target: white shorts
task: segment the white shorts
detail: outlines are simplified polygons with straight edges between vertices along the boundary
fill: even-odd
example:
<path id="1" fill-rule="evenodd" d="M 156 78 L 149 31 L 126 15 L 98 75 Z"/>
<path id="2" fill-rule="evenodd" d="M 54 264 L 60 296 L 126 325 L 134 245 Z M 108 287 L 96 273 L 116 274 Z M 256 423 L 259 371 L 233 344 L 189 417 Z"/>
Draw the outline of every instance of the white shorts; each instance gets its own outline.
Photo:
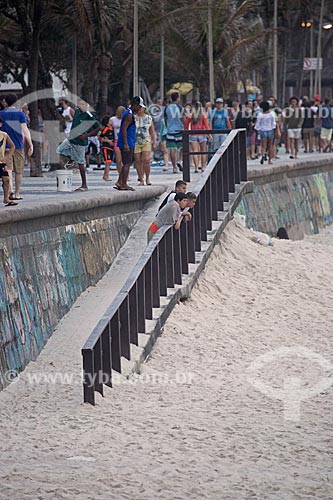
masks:
<path id="1" fill-rule="evenodd" d="M 332 134 L 333 130 L 322 127 L 320 137 L 321 139 L 326 140 L 329 142 L 331 140 L 332 136 Z"/>
<path id="2" fill-rule="evenodd" d="M 301 129 L 299 128 L 295 128 L 297 129 L 288 129 L 288 138 L 297 139 L 301 139 Z"/>

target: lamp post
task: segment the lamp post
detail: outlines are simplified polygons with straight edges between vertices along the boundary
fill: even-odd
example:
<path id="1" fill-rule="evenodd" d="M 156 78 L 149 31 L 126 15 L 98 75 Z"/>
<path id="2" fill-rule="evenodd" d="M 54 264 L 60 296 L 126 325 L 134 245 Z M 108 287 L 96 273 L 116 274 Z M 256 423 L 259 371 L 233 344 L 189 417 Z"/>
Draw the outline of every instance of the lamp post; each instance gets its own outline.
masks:
<path id="1" fill-rule="evenodd" d="M 208 0 L 208 48 L 209 70 L 209 91 L 210 101 L 214 103 L 214 76 L 213 55 L 213 47 L 212 24 L 212 4 L 211 0 Z"/>
<path id="2" fill-rule="evenodd" d="M 134 23 L 133 30 L 133 95 L 136 95 L 135 96 L 139 94 L 139 89 L 138 66 L 138 0 L 134 0 L 134 10 L 133 25 Z"/>
<path id="3" fill-rule="evenodd" d="M 312 62 L 313 56 L 313 20 L 311 19 L 312 20 L 302 21 L 301 23 L 301 27 L 303 28 L 310 29 L 310 57 Z M 313 71 L 314 70 L 310 69 L 310 96 L 312 99 L 313 95 Z"/>
<path id="4" fill-rule="evenodd" d="M 273 51 L 273 93 L 276 100 L 277 98 L 278 79 L 277 64 L 277 44 L 278 40 L 277 35 L 277 14 L 278 0 L 274 0 L 274 20 Z"/>
<path id="5" fill-rule="evenodd" d="M 325 0 L 321 0 L 320 18 L 319 23 L 318 35 L 317 52 L 317 65 L 315 81 L 315 94 L 319 93 L 320 97 L 321 95 L 321 85 L 322 73 L 320 65 L 321 55 L 321 30 L 323 25 L 323 21 L 324 9 Z"/>

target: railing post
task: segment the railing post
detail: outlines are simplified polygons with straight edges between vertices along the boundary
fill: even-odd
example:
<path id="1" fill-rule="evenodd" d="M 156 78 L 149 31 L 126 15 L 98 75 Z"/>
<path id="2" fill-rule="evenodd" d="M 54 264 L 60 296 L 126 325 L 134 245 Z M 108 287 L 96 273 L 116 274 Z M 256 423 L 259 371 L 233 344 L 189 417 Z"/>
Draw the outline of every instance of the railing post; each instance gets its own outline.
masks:
<path id="1" fill-rule="evenodd" d="M 127 294 L 119 309 L 120 319 L 120 329 L 121 351 L 121 355 L 125 357 L 125 358 L 129 360 L 131 359 L 130 346 L 130 330 L 129 307 L 129 298 Z"/>
<path id="2" fill-rule="evenodd" d="M 130 340 L 134 345 L 138 345 L 138 303 L 137 283 L 135 283 L 129 293 L 129 300 L 130 322 Z"/>
<path id="3" fill-rule="evenodd" d="M 187 219 L 186 219 L 182 221 L 180 229 L 180 233 L 181 253 L 181 261 L 182 269 L 181 267 L 182 274 L 188 274 L 189 272 L 189 268 L 188 264 L 189 260 L 188 255 L 188 229 L 190 222 L 186 222 Z"/>
<path id="4" fill-rule="evenodd" d="M 217 176 L 217 172 L 219 168 L 219 164 L 216 164 L 212 172 L 211 177 L 211 214 L 212 220 L 217 220 L 218 218 L 217 214 L 218 210 L 218 206 L 217 195 L 218 188 L 217 181 L 218 183 Z"/>
<path id="5" fill-rule="evenodd" d="M 182 271 L 181 266 L 182 268 L 181 259 L 181 253 L 180 234 L 180 230 L 176 230 L 174 226 L 172 230 L 173 231 L 173 235 L 174 263 L 174 274 L 175 284 L 177 284 L 181 285 L 182 283 Z"/>
<path id="6" fill-rule="evenodd" d="M 145 315 L 146 319 L 151 319 L 153 318 L 152 313 L 152 261 L 150 257 L 145 267 Z"/>
<path id="7" fill-rule="evenodd" d="M 119 313 L 119 309 L 111 319 L 110 323 L 111 335 L 111 342 L 112 364 L 112 368 L 117 372 L 121 373 L 121 357 L 120 334 Z"/>
<path id="8" fill-rule="evenodd" d="M 240 180 L 244 182 L 247 181 L 247 162 L 246 141 L 246 131 L 242 131 L 240 134 L 240 163 Z"/>
<path id="9" fill-rule="evenodd" d="M 197 198 L 196 204 L 193 210 L 194 224 L 195 225 L 194 232 L 195 251 L 201 251 L 201 202 L 200 195 L 198 195 Z"/>
<path id="10" fill-rule="evenodd" d="M 240 184 L 240 165 L 241 161 L 240 152 L 240 134 L 243 132 L 238 132 L 233 142 L 234 146 L 234 155 L 235 175 L 235 184 Z"/>
<path id="11" fill-rule="evenodd" d="M 228 155 L 228 164 L 229 184 L 229 190 L 230 194 L 235 192 L 235 179 L 234 158 L 234 141 L 227 147 Z"/>
<path id="12" fill-rule="evenodd" d="M 170 228 L 166 233 L 165 237 L 166 239 L 166 248 L 167 270 L 167 287 L 169 288 L 173 288 L 175 283 L 174 268 L 173 246 L 173 228 Z"/>
<path id="13" fill-rule="evenodd" d="M 145 297 L 145 269 L 143 269 L 139 277 L 137 282 L 138 292 L 138 323 L 139 333 L 144 333 L 146 332 L 145 321 L 146 316 Z"/>
<path id="14" fill-rule="evenodd" d="M 207 217 L 206 196 L 206 190 L 204 185 L 199 195 L 200 199 L 200 212 L 201 232 L 201 240 L 203 241 L 207 241 Z"/>
<path id="15" fill-rule="evenodd" d="M 82 349 L 83 363 L 83 374 L 84 378 L 83 382 L 84 390 L 84 402 L 89 404 L 95 405 L 94 378 L 94 354 L 92 349 Z"/>
<path id="16" fill-rule="evenodd" d="M 157 246 L 154 250 L 152 256 L 152 305 L 155 309 L 160 307 L 160 280 L 159 257 L 159 247 Z"/>
<path id="17" fill-rule="evenodd" d="M 103 381 L 106 386 L 112 387 L 112 363 L 111 344 L 111 340 L 110 323 L 108 323 L 102 334 L 102 359 L 103 375 Z M 108 377 L 106 380 L 104 377 Z"/>
<path id="18" fill-rule="evenodd" d="M 217 210 L 219 211 L 223 211 L 223 199 L 224 201 L 223 192 L 224 188 L 223 179 L 223 160 L 222 162 L 223 155 L 218 161 L 217 166 L 216 164 L 217 180 Z"/>
<path id="19" fill-rule="evenodd" d="M 206 193 L 206 224 L 207 230 L 212 230 L 212 185 L 211 183 L 212 179 L 210 175 L 207 179 L 205 187 Z"/>
<path id="20" fill-rule="evenodd" d="M 228 157 L 229 157 L 228 153 L 228 149 L 227 149 L 222 157 L 223 175 L 223 201 L 225 202 L 229 202 L 229 171 L 228 164 L 229 166 Z"/>
<path id="21" fill-rule="evenodd" d="M 160 239 L 159 246 L 159 262 L 160 274 L 159 272 L 160 280 L 160 295 L 163 296 L 167 296 L 167 271 L 166 250 L 166 239 L 165 234 L 161 240 Z"/>
<path id="22" fill-rule="evenodd" d="M 187 222 L 187 248 L 188 262 L 193 263 L 195 263 L 195 222 L 194 217 L 199 218 L 194 206 L 194 209 L 192 209 L 192 217 L 191 221 Z"/>
<path id="23" fill-rule="evenodd" d="M 102 368 L 102 351 L 101 338 L 99 338 L 94 347 L 94 374 L 95 378 L 94 385 L 94 390 L 100 393 L 103 397 L 103 384 L 101 380 Z"/>
<path id="24" fill-rule="evenodd" d="M 190 157 L 189 152 L 190 154 L 189 141 L 189 134 L 187 131 L 183 131 L 182 134 L 182 140 L 183 160 L 183 180 L 186 182 L 190 182 Z"/>

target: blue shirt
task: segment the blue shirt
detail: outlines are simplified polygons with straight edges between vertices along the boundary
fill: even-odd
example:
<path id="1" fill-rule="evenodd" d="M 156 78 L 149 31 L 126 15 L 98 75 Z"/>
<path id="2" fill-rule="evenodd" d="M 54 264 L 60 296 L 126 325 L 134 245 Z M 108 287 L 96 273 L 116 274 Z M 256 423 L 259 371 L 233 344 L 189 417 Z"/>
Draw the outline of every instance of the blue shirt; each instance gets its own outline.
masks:
<path id="1" fill-rule="evenodd" d="M 322 127 L 328 129 L 333 129 L 333 108 L 327 105 L 324 105 L 322 108 L 322 113 L 321 111 L 322 117 Z"/>
<path id="2" fill-rule="evenodd" d="M 182 111 L 182 107 L 176 103 L 172 103 L 165 109 L 165 113 L 167 120 L 167 130 L 168 134 L 175 134 L 184 130 L 184 125 L 181 119 Z"/>
<path id="3" fill-rule="evenodd" d="M 124 147 L 124 143 L 122 134 L 122 130 L 125 117 L 129 115 L 133 116 L 132 117 L 132 124 L 128 127 L 126 131 L 128 147 L 131 149 L 134 149 L 136 142 L 136 128 L 134 116 L 132 110 L 128 108 L 129 109 L 126 109 L 122 116 L 120 128 L 117 141 L 117 146 L 121 149 L 125 148 Z"/>
<path id="4" fill-rule="evenodd" d="M 229 114 L 227 110 L 228 109 L 223 109 L 219 112 L 216 108 L 209 113 L 209 120 L 212 120 L 212 130 L 223 130 L 227 129 L 227 124 L 226 119 L 229 118 Z"/>
<path id="5" fill-rule="evenodd" d="M 22 128 L 21 124 L 27 124 L 27 120 L 25 114 L 21 111 L 17 110 L 14 108 L 9 108 L 0 112 L 0 115 L 2 119 L 3 123 L 2 127 L 2 131 L 7 133 L 12 140 L 15 146 L 15 148 L 20 150 L 24 149 L 23 135 Z"/>

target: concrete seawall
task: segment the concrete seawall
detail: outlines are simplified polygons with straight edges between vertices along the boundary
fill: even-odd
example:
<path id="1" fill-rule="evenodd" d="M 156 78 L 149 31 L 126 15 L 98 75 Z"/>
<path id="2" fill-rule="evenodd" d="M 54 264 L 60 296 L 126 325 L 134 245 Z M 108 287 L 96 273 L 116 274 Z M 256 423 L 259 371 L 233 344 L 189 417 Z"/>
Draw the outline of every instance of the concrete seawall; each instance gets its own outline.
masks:
<path id="1" fill-rule="evenodd" d="M 106 273 L 129 234 L 141 215 L 143 209 L 149 200 L 163 193 L 164 187 L 159 186 L 130 193 L 116 193 L 108 195 L 82 197 L 57 203 L 24 207 L 11 212 L 2 212 L 0 227 L 0 389 L 7 384 L 3 374 L 11 370 L 18 372 L 23 370 L 30 361 L 35 359 L 46 343 L 59 321 L 69 310 L 80 294 L 88 287 L 95 284 Z"/>
<path id="2" fill-rule="evenodd" d="M 324 158 L 316 161 L 300 161 L 295 167 L 295 164 L 259 168 L 250 170 L 248 178 L 254 182 L 254 191 L 243 199 L 238 207 L 237 212 L 245 215 L 248 227 L 274 236 L 278 228 L 282 226 L 286 227 L 291 238 L 296 239 L 302 239 L 305 234 L 313 234 L 317 233 L 326 226 L 332 223 L 333 217 L 333 160 Z"/>

